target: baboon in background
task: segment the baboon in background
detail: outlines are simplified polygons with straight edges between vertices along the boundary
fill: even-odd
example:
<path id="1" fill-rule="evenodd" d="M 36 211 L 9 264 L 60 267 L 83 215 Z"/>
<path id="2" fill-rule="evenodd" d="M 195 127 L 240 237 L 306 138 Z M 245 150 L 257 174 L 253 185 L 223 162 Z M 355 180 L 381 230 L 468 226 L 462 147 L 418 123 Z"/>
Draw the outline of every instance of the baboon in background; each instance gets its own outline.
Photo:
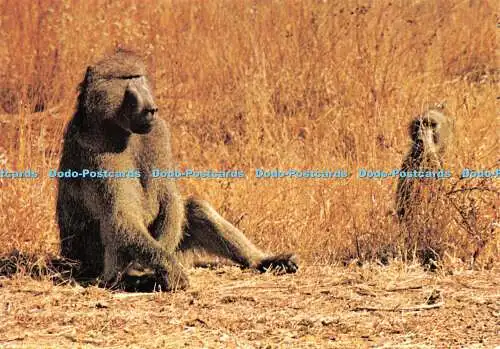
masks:
<path id="1" fill-rule="evenodd" d="M 404 159 L 401 170 L 405 172 L 438 170 L 443 169 L 443 158 L 452 138 L 454 129 L 454 122 L 450 117 L 444 114 L 444 107 L 440 105 L 429 110 L 412 120 L 409 126 L 409 132 L 412 142 L 411 149 Z M 418 239 L 418 234 L 428 234 L 429 227 L 437 225 L 432 222 L 434 213 L 431 208 L 438 199 L 439 189 L 434 178 L 399 177 L 396 199 L 396 208 L 398 217 L 408 234 L 407 241 L 414 241 Z"/>
<path id="2" fill-rule="evenodd" d="M 298 266 L 294 254 L 267 255 L 250 242 L 241 231 L 223 218 L 206 202 L 194 198 L 182 199 L 174 179 L 152 178 L 152 169 L 173 169 L 169 129 L 166 122 L 158 117 L 158 110 L 148 80 L 144 63 L 132 52 L 120 51 L 88 68 L 83 81 L 80 85 L 76 111 L 65 132 L 63 149 L 59 171 L 103 170 L 118 171 L 140 170 L 140 176 L 136 178 L 59 178 L 57 212 L 61 243 L 62 256 L 81 262 L 77 277 L 81 279 L 99 278 L 102 282 L 128 288 L 132 279 L 133 285 L 159 286 L 163 290 L 182 289 L 188 287 L 188 279 L 176 257 L 179 252 L 198 249 L 227 258 L 241 265 L 263 271 L 274 268 L 289 273 L 297 272 Z"/>
<path id="3" fill-rule="evenodd" d="M 428 111 L 412 120 L 409 126 L 409 134 L 412 141 L 411 147 L 402 164 L 401 171 L 408 172 L 415 170 L 420 171 L 426 171 L 442 169 L 443 163 L 443 157 L 452 138 L 454 126 L 452 119 L 443 113 L 443 107 L 441 106 L 428 110 Z M 403 219 L 411 207 L 416 204 L 412 199 L 413 189 L 419 186 L 421 180 L 417 178 L 400 177 L 397 188 L 397 213 L 399 218 Z"/>

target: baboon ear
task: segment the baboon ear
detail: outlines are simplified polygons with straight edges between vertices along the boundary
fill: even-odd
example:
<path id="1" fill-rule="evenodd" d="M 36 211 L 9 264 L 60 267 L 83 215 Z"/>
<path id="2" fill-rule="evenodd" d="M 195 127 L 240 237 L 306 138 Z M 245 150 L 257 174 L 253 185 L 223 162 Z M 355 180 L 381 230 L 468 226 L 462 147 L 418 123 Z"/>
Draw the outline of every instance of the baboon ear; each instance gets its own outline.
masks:
<path id="1" fill-rule="evenodd" d="M 412 140 L 415 140 L 417 132 L 418 132 L 419 124 L 418 126 L 419 121 L 418 119 L 414 119 L 409 123 L 408 127 L 408 131 L 409 135 Z"/>
<path id="2" fill-rule="evenodd" d="M 447 105 L 447 101 L 445 100 L 444 100 L 440 102 L 435 104 L 435 108 L 441 111 L 444 111 L 442 110 L 446 109 Z"/>
<path id="3" fill-rule="evenodd" d="M 84 93 L 91 84 L 93 79 L 94 71 L 93 67 L 89 65 L 86 71 L 85 76 L 83 80 L 78 86 L 78 90 L 80 93 Z"/>
<path id="4" fill-rule="evenodd" d="M 453 116 L 449 116 L 448 119 L 449 126 L 450 130 L 452 133 L 455 132 L 456 128 L 456 121 L 454 117 Z"/>
<path id="5" fill-rule="evenodd" d="M 84 81 L 86 85 L 88 85 L 92 82 L 94 74 L 94 68 L 92 66 L 88 66 L 86 71 Z"/>

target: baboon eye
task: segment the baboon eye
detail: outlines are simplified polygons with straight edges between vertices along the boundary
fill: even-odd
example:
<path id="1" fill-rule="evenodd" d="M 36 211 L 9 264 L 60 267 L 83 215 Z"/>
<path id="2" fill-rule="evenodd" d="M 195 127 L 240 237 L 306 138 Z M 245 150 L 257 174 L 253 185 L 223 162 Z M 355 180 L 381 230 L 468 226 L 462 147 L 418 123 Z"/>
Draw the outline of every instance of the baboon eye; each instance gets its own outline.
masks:
<path id="1" fill-rule="evenodd" d="M 421 123 L 423 127 L 434 128 L 438 125 L 437 124 L 435 121 L 429 120 L 423 120 L 422 123 Z"/>

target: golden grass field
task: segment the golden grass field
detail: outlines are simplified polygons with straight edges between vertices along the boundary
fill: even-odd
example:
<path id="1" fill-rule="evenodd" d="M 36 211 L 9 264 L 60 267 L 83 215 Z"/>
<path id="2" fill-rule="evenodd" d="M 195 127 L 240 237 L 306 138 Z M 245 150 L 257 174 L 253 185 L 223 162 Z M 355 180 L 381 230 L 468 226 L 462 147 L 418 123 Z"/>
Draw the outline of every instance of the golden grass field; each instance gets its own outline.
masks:
<path id="1" fill-rule="evenodd" d="M 22 274 L 0 281 L 0 346 L 12 347 L 222 347 L 446 347 L 450 346 L 493 347 L 500 344 L 498 329 L 499 309 L 499 179 L 458 180 L 462 169 L 495 169 L 499 167 L 498 66 L 498 8 L 493 0 L 452 1 L 266 1 L 108 1 L 0 0 L 0 169 L 34 169 L 40 177 L 29 181 L 0 178 L 0 254 L 16 250 L 41 256 L 57 254 L 59 246 L 55 212 L 56 180 L 47 176 L 48 170 L 58 166 L 64 128 L 74 110 L 78 86 L 87 66 L 119 47 L 135 50 L 148 61 L 161 116 L 170 123 L 175 158 L 180 168 L 245 170 L 246 179 L 217 180 L 179 179 L 183 194 L 195 194 L 207 200 L 265 250 L 297 252 L 303 267 L 297 275 L 281 277 L 231 269 L 190 270 L 192 289 L 182 293 L 125 296 L 93 287 L 84 289 L 74 285 L 55 286 L 46 279 L 39 281 Z M 431 105 L 444 100 L 456 123 L 455 138 L 445 164 L 455 175 L 445 182 L 446 194 L 437 214 L 445 227 L 433 236 L 417 237 L 439 251 L 438 271 L 425 273 L 412 259 L 413 247 L 405 245 L 394 211 L 396 179 L 369 180 L 357 178 L 357 168 L 398 169 L 409 146 L 407 122 Z M 281 179 L 255 179 L 255 169 L 346 169 L 353 175 L 343 180 Z M 439 293 L 440 300 L 429 302 L 428 293 Z M 378 265 L 389 257 L 391 266 Z"/>

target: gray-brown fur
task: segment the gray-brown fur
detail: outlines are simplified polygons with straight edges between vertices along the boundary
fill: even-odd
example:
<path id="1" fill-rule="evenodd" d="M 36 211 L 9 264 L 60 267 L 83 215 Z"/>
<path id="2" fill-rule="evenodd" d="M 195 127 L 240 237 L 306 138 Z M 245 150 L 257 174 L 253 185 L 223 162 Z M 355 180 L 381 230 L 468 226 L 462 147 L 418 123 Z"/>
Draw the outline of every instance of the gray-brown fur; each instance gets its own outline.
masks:
<path id="1" fill-rule="evenodd" d="M 223 218 L 206 202 L 192 198 L 184 200 L 173 180 L 151 177 L 152 169 L 173 169 L 169 130 L 167 123 L 157 116 L 158 109 L 154 100 L 143 63 L 135 54 L 121 51 L 89 68 L 80 87 L 77 109 L 67 128 L 64 138 L 64 145 L 59 171 L 99 170 L 125 171 L 139 169 L 141 178 L 59 179 L 57 212 L 61 241 L 61 252 L 63 256 L 80 262 L 79 278 L 99 278 L 105 283 L 132 281 L 134 285 L 148 288 L 158 284 L 163 290 L 188 287 L 188 280 L 176 257 L 181 252 L 193 249 L 202 249 L 234 261 L 244 266 L 265 270 L 272 267 L 295 273 L 298 267 L 292 254 L 269 256 L 256 247 L 235 227 Z"/>
<path id="2" fill-rule="evenodd" d="M 415 170 L 438 170 L 443 168 L 443 158 L 450 143 L 453 135 L 454 123 L 452 119 L 444 113 L 443 107 L 436 107 L 428 110 L 428 111 L 412 120 L 409 126 L 409 135 L 412 142 L 411 147 L 402 164 L 401 171 L 409 172 Z M 410 178 L 404 178 L 400 177 L 398 182 L 397 191 L 397 213 L 399 218 L 403 220 L 407 217 L 412 207 L 418 205 L 414 196 L 420 185 L 426 179 Z"/>
<path id="3" fill-rule="evenodd" d="M 445 213 L 446 201 L 443 192 L 443 181 L 435 178 L 400 177 L 397 188 L 396 208 L 401 227 L 404 257 L 409 258 L 417 257 L 424 264 L 432 268 L 436 266 L 435 262 L 439 259 L 442 252 L 442 237 L 447 228 L 449 220 Z M 441 108 L 433 108 L 411 121 L 409 131 L 412 142 L 411 148 L 404 160 L 402 166 L 402 171 L 410 172 L 417 171 L 435 171 L 444 170 L 444 161 L 452 136 L 454 127 L 453 120 L 445 114 Z"/>

